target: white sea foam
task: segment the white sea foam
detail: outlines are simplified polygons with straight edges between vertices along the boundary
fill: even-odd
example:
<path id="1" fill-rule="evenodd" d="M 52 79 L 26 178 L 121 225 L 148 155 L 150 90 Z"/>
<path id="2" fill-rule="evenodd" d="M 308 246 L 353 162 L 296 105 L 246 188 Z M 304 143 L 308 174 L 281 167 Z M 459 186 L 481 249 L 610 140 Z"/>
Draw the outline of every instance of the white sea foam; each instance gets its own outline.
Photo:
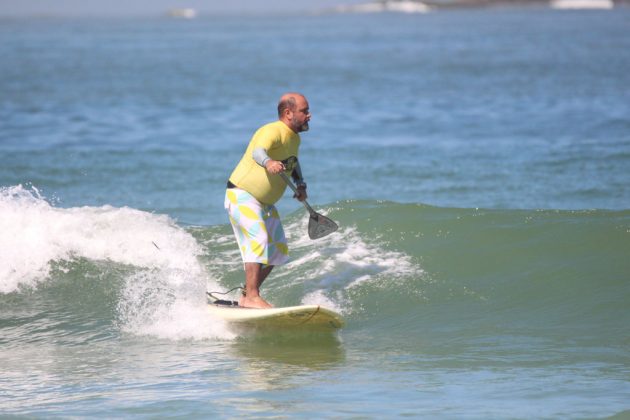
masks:
<path id="1" fill-rule="evenodd" d="M 397 281 L 423 275 L 423 271 L 417 262 L 404 252 L 387 249 L 387 245 L 377 238 L 366 239 L 354 226 L 341 226 L 337 232 L 317 240 L 312 240 L 308 237 L 307 230 L 308 217 L 305 212 L 305 217 L 294 219 L 285 219 L 285 231 L 289 244 L 291 260 L 286 266 L 276 268 L 264 287 L 263 294 L 268 296 L 272 289 L 289 289 L 303 286 L 304 294 L 301 300 L 301 304 L 318 304 L 347 314 L 352 303 L 345 301 L 347 292 L 363 284 L 374 285 L 385 288 L 395 286 Z M 242 262 L 233 235 L 229 233 L 214 235 L 210 241 L 214 247 L 218 244 L 225 245 L 222 250 L 211 255 L 211 265 L 217 270 L 213 274 L 218 278 L 236 273 L 242 274 Z M 233 246 L 229 246 L 228 242 L 233 242 Z"/>
<path id="2" fill-rule="evenodd" d="M 189 271 L 181 270 L 155 271 L 150 270 L 137 273 L 127 278 L 123 294 L 118 306 L 121 321 L 120 326 L 123 331 L 133 334 L 146 335 L 175 340 L 184 339 L 202 339 L 211 338 L 232 339 L 235 335 L 229 331 L 224 322 L 213 317 L 208 313 L 205 298 L 205 283 L 199 281 Z"/>
<path id="3" fill-rule="evenodd" d="M 58 261 L 71 261 L 78 258 L 122 264 L 134 268 L 125 280 L 118 307 L 121 329 L 132 334 L 148 334 L 165 338 L 181 338 L 232 337 L 223 324 L 206 313 L 205 288 L 217 286 L 196 258 L 201 254 L 201 247 L 190 234 L 178 226 L 171 218 L 125 207 L 119 208 L 108 206 L 96 207 L 56 208 L 44 199 L 36 188 L 19 186 L 0 188 L 0 293 L 18 292 L 25 287 L 34 287 L 50 279 L 51 263 Z"/>
<path id="4" fill-rule="evenodd" d="M 331 309 L 340 313 L 344 313 L 344 308 L 341 304 L 340 297 L 337 296 L 337 299 L 333 299 L 330 297 L 326 296 L 323 290 L 316 290 L 305 295 L 302 299 L 301 303 L 304 305 L 319 305 Z"/>
<path id="5" fill-rule="evenodd" d="M 296 222 L 286 225 L 293 259 L 287 266 L 292 283 L 303 282 L 310 290 L 301 301 L 305 304 L 318 304 L 339 309 L 350 306 L 343 302 L 344 291 L 350 290 L 362 284 L 367 284 L 388 287 L 394 286 L 398 280 L 412 276 L 417 277 L 423 274 L 421 267 L 408 255 L 403 252 L 389 249 L 377 238 L 366 239 L 354 226 L 343 226 L 336 232 L 324 238 L 313 241 L 308 238 L 306 223 L 308 219 L 301 219 Z"/>

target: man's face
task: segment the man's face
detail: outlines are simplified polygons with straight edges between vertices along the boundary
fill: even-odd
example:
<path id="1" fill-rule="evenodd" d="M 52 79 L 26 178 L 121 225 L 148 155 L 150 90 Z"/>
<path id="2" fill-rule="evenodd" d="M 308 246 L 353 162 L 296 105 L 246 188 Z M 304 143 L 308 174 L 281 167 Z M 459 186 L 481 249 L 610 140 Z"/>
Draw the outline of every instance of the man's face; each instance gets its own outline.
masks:
<path id="1" fill-rule="evenodd" d="M 308 131 L 309 127 L 308 122 L 310 121 L 311 115 L 309 109 L 309 105 L 306 99 L 302 97 L 298 97 L 296 101 L 296 105 L 295 110 L 291 111 L 290 119 L 293 130 L 299 133 L 299 132 Z"/>

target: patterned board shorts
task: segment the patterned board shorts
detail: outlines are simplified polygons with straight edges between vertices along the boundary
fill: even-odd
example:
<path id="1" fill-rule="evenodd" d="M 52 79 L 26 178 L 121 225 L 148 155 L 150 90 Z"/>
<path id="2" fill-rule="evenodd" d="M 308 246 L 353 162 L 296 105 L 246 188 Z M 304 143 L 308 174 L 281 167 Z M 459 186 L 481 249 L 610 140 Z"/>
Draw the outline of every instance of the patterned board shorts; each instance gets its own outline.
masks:
<path id="1" fill-rule="evenodd" d="M 289 261 L 287 243 L 278 212 L 275 206 L 262 204 L 248 192 L 238 188 L 230 188 L 226 190 L 225 205 L 235 235 L 239 246 L 243 262 L 254 262 L 266 265 L 281 265 Z"/>

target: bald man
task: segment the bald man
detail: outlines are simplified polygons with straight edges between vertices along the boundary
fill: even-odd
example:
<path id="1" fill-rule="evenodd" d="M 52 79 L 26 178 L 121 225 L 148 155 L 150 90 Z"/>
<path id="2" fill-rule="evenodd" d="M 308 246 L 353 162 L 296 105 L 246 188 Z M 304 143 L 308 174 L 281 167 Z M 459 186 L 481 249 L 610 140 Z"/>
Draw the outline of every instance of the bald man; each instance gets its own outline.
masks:
<path id="1" fill-rule="evenodd" d="M 268 308 L 273 306 L 260 296 L 260 287 L 275 266 L 285 264 L 288 260 L 288 246 L 277 209 L 274 204 L 282 197 L 287 185 L 278 174 L 284 172 L 291 175 L 299 191 L 293 197 L 302 202 L 307 198 L 306 187 L 297 158 L 300 141 L 299 133 L 308 130 L 311 116 L 307 99 L 299 93 L 286 93 L 280 99 L 278 105 L 278 121 L 267 124 L 258 129 L 252 138 L 243 156 L 229 178 L 226 191 L 225 204 L 239 247 L 244 264 L 245 276 L 245 286 L 239 302 L 240 306 L 252 308 Z"/>

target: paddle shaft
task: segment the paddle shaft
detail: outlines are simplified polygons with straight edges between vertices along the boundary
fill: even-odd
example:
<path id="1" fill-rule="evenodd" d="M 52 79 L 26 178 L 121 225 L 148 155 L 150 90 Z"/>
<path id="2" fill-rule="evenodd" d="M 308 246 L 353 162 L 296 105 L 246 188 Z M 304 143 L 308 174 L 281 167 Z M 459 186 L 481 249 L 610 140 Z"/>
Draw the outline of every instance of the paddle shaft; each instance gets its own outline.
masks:
<path id="1" fill-rule="evenodd" d="M 287 184 L 294 192 L 294 193 L 299 194 L 299 193 L 296 187 L 284 172 L 280 172 L 279 174 L 282 178 Z M 308 211 L 312 217 L 316 217 L 318 215 L 317 214 L 308 203 L 306 200 L 303 200 L 302 203 Z"/>

